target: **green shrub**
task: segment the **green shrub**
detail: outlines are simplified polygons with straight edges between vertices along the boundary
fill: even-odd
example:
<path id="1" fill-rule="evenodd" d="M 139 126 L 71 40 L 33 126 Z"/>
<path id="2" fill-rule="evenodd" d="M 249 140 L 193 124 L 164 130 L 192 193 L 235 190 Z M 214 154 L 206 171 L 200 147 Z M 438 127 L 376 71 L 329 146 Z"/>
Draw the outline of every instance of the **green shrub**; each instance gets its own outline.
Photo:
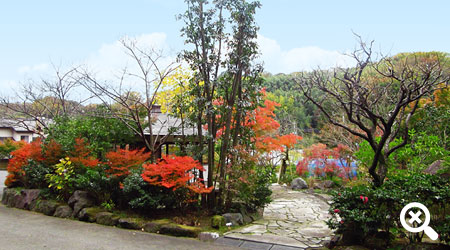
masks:
<path id="1" fill-rule="evenodd" d="M 86 191 L 94 195 L 99 202 L 109 202 L 113 197 L 117 197 L 119 194 L 119 183 L 114 179 L 107 176 L 103 168 L 99 167 L 97 168 L 84 168 L 78 169 L 73 180 L 75 190 L 81 190 Z"/>
<path id="2" fill-rule="evenodd" d="M 137 170 L 132 170 L 132 173 L 124 179 L 122 193 L 123 191 L 123 198 L 125 201 L 131 208 L 143 210 L 150 209 L 164 209 L 162 208 L 171 209 L 180 207 L 180 203 L 177 202 L 177 200 L 182 200 L 183 191 L 182 187 L 173 192 L 169 189 L 163 187 L 153 186 L 144 181 L 141 175 L 142 169 Z"/>
<path id="3" fill-rule="evenodd" d="M 270 188 L 271 179 L 274 174 L 272 168 L 266 168 L 262 167 L 260 168 L 256 168 L 253 174 L 249 176 L 248 181 L 241 183 L 239 189 L 239 193 L 237 193 L 237 199 L 245 203 L 247 207 L 251 210 L 255 211 L 259 208 L 271 202 L 271 197 L 272 192 Z"/>
<path id="4" fill-rule="evenodd" d="M 24 170 L 25 176 L 24 185 L 28 188 L 34 188 L 43 189 L 48 187 L 48 184 L 45 176 L 52 173 L 54 171 L 53 168 L 51 168 L 43 164 L 33 160 L 29 160 L 28 164 L 22 167 L 23 172 Z"/>
<path id="5" fill-rule="evenodd" d="M 73 189 L 74 179 L 73 181 L 74 173 L 74 168 L 70 159 L 67 157 L 63 159 L 60 159 L 60 163 L 56 164 L 54 167 L 54 173 L 50 173 L 45 176 L 46 181 L 49 183 L 48 187 L 51 188 L 64 199 L 67 199 L 73 193 Z"/>
<path id="6" fill-rule="evenodd" d="M 437 176 L 415 173 L 407 175 L 398 175 L 389 177 L 381 187 L 375 189 L 371 187 L 364 185 L 355 186 L 350 188 L 343 188 L 333 193 L 333 200 L 329 211 L 332 216 L 327 223 L 331 229 L 338 229 L 338 233 L 353 232 L 360 232 L 363 239 L 373 235 L 380 230 L 387 232 L 399 231 L 402 227 L 399 220 L 399 216 L 402 208 L 407 204 L 411 202 L 420 202 L 429 208 L 433 217 L 429 226 L 434 227 L 444 223 L 449 223 L 445 217 L 446 205 L 450 203 L 450 185 L 448 181 Z M 410 234 L 409 238 L 411 242 L 421 241 L 420 235 L 416 234 Z M 448 228 L 442 227 L 441 235 L 448 235 Z"/>

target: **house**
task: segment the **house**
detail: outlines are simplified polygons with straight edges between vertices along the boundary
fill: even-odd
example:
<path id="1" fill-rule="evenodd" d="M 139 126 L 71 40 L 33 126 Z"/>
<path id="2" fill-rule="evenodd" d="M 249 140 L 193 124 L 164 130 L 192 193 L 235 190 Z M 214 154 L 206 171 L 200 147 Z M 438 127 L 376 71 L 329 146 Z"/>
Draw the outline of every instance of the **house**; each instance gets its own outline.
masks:
<path id="1" fill-rule="evenodd" d="M 11 139 L 15 141 L 23 141 L 30 142 L 39 137 L 38 133 L 41 129 L 37 122 L 33 120 L 23 120 L 1 119 L 0 117 L 0 143 L 7 139 Z"/>
<path id="2" fill-rule="evenodd" d="M 160 146 L 157 154 L 157 158 L 161 158 L 162 154 L 170 154 L 170 146 L 174 145 L 178 142 L 182 141 L 184 137 L 196 135 L 197 133 L 197 128 L 190 126 L 182 123 L 181 119 L 170 115 L 170 114 L 161 112 L 161 107 L 158 105 L 154 105 L 152 109 L 152 116 L 153 120 L 152 125 L 152 139 L 157 142 Z M 151 135 L 148 127 L 143 131 L 148 138 Z M 206 131 L 203 132 L 206 133 Z"/>

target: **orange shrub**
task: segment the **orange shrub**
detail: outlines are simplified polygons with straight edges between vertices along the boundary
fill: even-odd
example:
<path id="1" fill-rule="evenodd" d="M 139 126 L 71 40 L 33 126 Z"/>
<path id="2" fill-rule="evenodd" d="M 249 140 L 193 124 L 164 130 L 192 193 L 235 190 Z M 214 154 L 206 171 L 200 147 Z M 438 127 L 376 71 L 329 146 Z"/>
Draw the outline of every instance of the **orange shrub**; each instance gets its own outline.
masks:
<path id="1" fill-rule="evenodd" d="M 143 148 L 139 150 L 118 149 L 117 151 L 108 152 L 106 155 L 107 160 L 107 164 L 110 168 L 106 172 L 110 174 L 114 175 L 118 177 L 127 176 L 130 174 L 130 169 L 141 166 L 144 162 L 150 158 L 150 153 L 144 153 L 145 148 Z"/>
<path id="2" fill-rule="evenodd" d="M 9 173 L 5 181 L 5 185 L 9 187 L 15 185 L 13 184 L 23 182 L 24 173 L 22 167 L 28 164 L 28 160 L 34 160 L 40 162 L 44 160 L 41 147 L 42 143 L 39 138 L 31 143 L 26 143 L 20 148 L 12 152 L 11 153 L 12 157 L 9 161 L 7 168 L 8 173 Z"/>
<path id="3" fill-rule="evenodd" d="M 143 164 L 144 171 L 141 175 L 144 181 L 145 181 L 151 185 L 160 186 L 174 190 L 184 187 L 195 193 L 210 193 L 213 187 L 206 188 L 199 178 L 196 179 L 192 171 L 196 169 L 201 172 L 205 170 L 199 162 L 188 156 L 182 156 L 168 155 L 159 160 L 159 162 L 154 164 Z"/>

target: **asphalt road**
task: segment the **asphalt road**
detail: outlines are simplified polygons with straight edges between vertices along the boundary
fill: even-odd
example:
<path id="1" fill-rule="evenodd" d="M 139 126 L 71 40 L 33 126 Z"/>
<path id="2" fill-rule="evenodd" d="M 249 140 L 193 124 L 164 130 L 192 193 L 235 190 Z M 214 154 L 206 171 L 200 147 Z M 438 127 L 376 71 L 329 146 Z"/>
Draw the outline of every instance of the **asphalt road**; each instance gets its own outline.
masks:
<path id="1" fill-rule="evenodd" d="M 237 248 L 202 242 L 194 239 L 186 238 L 180 238 L 117 228 L 82 222 L 73 220 L 56 218 L 28 211 L 6 207 L 0 203 L 0 250 L 21 250 L 56 249 L 60 250 L 67 249 L 82 250 L 92 249 L 101 250 L 118 249 L 122 250 L 131 249 L 202 249 L 239 249 Z M 0 171 L 0 197 L 3 190 L 6 171 Z"/>
<path id="2" fill-rule="evenodd" d="M 0 205 L 0 250 L 32 249 L 122 249 L 210 249 L 238 249 L 232 247 L 217 245 L 187 238 L 179 238 L 111 227 L 77 221 L 73 220 L 56 218 L 28 211 L 5 207 L 4 205 Z"/>

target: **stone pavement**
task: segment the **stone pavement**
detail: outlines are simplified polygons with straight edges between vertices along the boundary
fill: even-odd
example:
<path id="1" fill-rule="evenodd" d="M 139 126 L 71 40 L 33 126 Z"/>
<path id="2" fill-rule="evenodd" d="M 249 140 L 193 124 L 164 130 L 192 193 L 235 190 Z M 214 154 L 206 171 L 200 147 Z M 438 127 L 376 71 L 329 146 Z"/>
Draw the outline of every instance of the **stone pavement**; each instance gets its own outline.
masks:
<path id="1" fill-rule="evenodd" d="M 241 228 L 225 233 L 224 237 L 218 239 L 215 243 L 220 244 L 238 246 L 242 248 L 259 249 L 269 249 L 273 250 L 282 249 L 310 249 L 323 247 L 323 243 L 331 239 L 333 233 L 327 226 L 325 222 L 329 217 L 328 212 L 329 206 L 327 202 L 330 198 L 326 195 L 310 193 L 307 191 L 293 191 L 285 187 L 273 184 L 272 189 L 273 192 L 272 197 L 273 201 L 265 207 L 263 219 L 257 220 L 245 227 Z"/>

